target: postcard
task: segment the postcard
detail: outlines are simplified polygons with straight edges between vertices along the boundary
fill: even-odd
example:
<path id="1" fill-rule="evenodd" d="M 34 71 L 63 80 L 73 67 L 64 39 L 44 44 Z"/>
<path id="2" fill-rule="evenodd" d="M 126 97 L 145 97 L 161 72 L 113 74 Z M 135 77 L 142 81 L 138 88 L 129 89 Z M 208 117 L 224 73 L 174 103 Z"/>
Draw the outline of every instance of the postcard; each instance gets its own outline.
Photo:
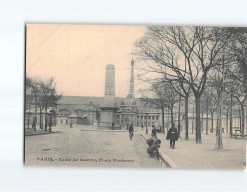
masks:
<path id="1" fill-rule="evenodd" d="M 29 166 L 69 166 L 92 167 L 146 168 L 215 169 L 246 169 L 247 93 L 247 29 L 243 27 L 177 26 L 109 25 L 57 24 L 26 24 L 25 65 L 25 84 L 24 91 L 25 95 L 24 116 L 24 165 Z"/>

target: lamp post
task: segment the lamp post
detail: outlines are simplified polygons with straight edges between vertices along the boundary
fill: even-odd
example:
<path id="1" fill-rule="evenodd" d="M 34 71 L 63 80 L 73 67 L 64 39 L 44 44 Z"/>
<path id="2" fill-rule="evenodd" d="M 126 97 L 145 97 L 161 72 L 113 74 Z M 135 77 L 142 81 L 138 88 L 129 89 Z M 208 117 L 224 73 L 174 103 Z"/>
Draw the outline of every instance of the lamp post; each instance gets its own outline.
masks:
<path id="1" fill-rule="evenodd" d="M 146 113 L 146 134 L 148 134 L 148 121 L 147 123 L 148 117 L 148 113 Z"/>

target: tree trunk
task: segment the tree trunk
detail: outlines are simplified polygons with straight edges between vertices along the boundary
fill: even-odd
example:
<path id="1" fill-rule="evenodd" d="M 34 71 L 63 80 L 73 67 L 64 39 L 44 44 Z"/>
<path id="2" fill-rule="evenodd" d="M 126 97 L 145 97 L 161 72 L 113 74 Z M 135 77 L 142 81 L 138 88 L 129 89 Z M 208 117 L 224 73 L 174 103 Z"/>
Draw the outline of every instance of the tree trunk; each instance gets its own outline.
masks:
<path id="1" fill-rule="evenodd" d="M 230 131 L 231 139 L 233 137 L 232 133 L 233 127 L 233 123 L 232 125 L 233 120 L 232 115 L 232 100 L 233 98 L 231 93 L 231 98 L 230 111 Z"/>
<path id="2" fill-rule="evenodd" d="M 197 144 L 201 144 L 202 143 L 201 136 L 201 131 L 200 116 L 200 96 L 195 96 L 196 110 L 196 142 Z"/>
<path id="3" fill-rule="evenodd" d="M 245 123 L 245 118 L 244 107 L 244 103 L 242 102 L 241 106 L 242 118 L 241 116 L 242 120 L 242 124 L 241 131 L 241 136 L 244 137 Z"/>
<path id="4" fill-rule="evenodd" d="M 167 107 L 167 133 L 169 130 L 169 109 Z"/>
<path id="5" fill-rule="evenodd" d="M 208 99 L 207 102 L 207 107 L 206 120 L 206 135 L 208 135 L 208 114 L 209 116 L 208 109 Z"/>
<path id="6" fill-rule="evenodd" d="M 49 117 L 49 132 L 51 132 L 52 120 L 51 114 Z"/>
<path id="7" fill-rule="evenodd" d="M 180 120 L 180 116 L 181 102 L 181 96 L 180 94 L 179 100 L 179 104 L 178 117 L 178 132 L 180 138 L 181 136 L 180 134 L 181 130 Z"/>
<path id="8" fill-rule="evenodd" d="M 36 131 L 37 117 L 37 95 L 35 95 L 35 113 L 34 126 L 34 131 Z"/>
<path id="9" fill-rule="evenodd" d="M 186 96 L 185 99 L 185 140 L 188 140 L 189 139 L 188 134 L 189 125 L 188 116 L 188 102 L 189 96 Z"/>
<path id="10" fill-rule="evenodd" d="M 165 116 L 164 107 L 162 107 L 162 132 L 165 133 L 165 128 L 164 126 L 165 122 L 164 124 Z"/>
<path id="11" fill-rule="evenodd" d="M 241 107 L 239 110 L 239 123 L 240 131 L 242 131 L 242 120 L 241 111 Z M 241 105 L 240 104 L 240 106 L 241 106 Z"/>
<path id="12" fill-rule="evenodd" d="M 223 96 L 223 88 L 221 87 L 218 91 L 218 97 L 217 114 L 217 119 L 216 136 L 217 136 L 216 141 L 215 149 L 221 149 L 223 148 L 222 137 L 221 131 L 222 127 L 222 113 L 223 99 L 222 94 Z"/>
<path id="13" fill-rule="evenodd" d="M 194 109 L 193 109 L 192 122 L 192 135 L 194 132 Z"/>
<path id="14" fill-rule="evenodd" d="M 171 113 L 171 125 L 175 124 L 174 123 L 173 111 L 173 107 L 170 109 Z"/>
<path id="15" fill-rule="evenodd" d="M 45 131 L 47 131 L 47 108 L 45 108 Z"/>
<path id="16" fill-rule="evenodd" d="M 211 112 L 211 128 L 210 132 L 213 133 L 213 130 L 214 126 L 213 128 L 214 122 L 213 123 L 214 117 L 214 112 Z"/>
<path id="17" fill-rule="evenodd" d="M 201 132 L 203 132 L 203 112 L 201 112 Z"/>
<path id="18" fill-rule="evenodd" d="M 228 134 L 228 125 L 229 113 L 229 109 L 227 108 L 226 121 L 226 131 Z"/>
<path id="19" fill-rule="evenodd" d="M 43 125 L 42 116 L 42 109 L 40 107 L 40 129 L 43 129 Z"/>

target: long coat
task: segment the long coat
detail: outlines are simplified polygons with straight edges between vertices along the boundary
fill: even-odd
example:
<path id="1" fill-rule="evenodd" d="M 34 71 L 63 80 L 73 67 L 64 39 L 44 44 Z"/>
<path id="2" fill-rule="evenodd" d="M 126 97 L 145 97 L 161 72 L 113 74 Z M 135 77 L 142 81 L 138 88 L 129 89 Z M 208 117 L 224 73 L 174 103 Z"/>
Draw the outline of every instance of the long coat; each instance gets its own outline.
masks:
<path id="1" fill-rule="evenodd" d="M 171 127 L 168 132 L 166 139 L 169 140 L 169 139 L 172 140 L 178 140 L 178 132 L 176 128 L 175 127 Z"/>

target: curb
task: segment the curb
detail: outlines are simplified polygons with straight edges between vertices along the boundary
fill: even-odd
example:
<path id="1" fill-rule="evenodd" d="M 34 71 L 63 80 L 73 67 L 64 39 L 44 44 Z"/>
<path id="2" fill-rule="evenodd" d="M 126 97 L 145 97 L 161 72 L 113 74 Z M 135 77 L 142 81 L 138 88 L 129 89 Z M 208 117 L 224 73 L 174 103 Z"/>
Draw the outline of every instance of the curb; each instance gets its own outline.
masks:
<path id="1" fill-rule="evenodd" d="M 162 162 L 166 164 L 168 168 L 180 168 L 171 158 L 164 153 L 165 152 L 161 150 L 163 149 L 159 149 L 160 156 L 161 162 L 162 164 Z M 146 140 L 148 139 L 142 134 L 138 134 L 140 135 Z"/>
<path id="2" fill-rule="evenodd" d="M 34 134 L 36 133 L 29 134 L 25 134 L 25 136 L 31 136 L 40 135 L 44 135 L 56 133 L 60 133 L 60 131 L 55 131 L 57 132 L 52 132 L 42 133 Z"/>

